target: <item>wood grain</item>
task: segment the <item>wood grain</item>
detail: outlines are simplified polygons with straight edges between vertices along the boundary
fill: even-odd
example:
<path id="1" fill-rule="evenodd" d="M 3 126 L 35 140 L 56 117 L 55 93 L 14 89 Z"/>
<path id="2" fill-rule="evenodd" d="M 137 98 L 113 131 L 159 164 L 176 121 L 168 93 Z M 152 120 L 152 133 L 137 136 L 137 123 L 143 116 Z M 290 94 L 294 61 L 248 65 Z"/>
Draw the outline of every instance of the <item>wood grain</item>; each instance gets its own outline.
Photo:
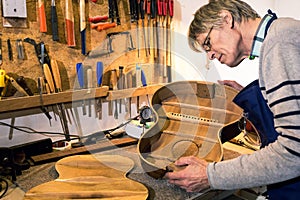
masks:
<path id="1" fill-rule="evenodd" d="M 126 177 L 126 175 L 134 166 L 134 162 L 129 158 L 117 155 L 75 155 L 77 156 L 72 156 L 62 159 L 56 163 L 55 167 L 59 175 L 58 179 L 47 183 L 45 183 L 33 188 L 26 193 L 24 200 L 49 199 L 53 200 L 58 199 L 130 199 L 135 200 L 147 199 L 148 195 L 148 191 L 146 187 L 140 183 L 131 180 Z"/>

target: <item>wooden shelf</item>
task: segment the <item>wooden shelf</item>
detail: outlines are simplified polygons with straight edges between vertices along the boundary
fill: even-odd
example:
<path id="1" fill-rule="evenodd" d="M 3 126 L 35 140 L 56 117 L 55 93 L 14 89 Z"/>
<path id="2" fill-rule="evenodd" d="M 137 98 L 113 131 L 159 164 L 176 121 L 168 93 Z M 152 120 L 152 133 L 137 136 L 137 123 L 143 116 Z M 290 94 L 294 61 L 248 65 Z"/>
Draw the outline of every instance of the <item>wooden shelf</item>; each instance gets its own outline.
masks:
<path id="1" fill-rule="evenodd" d="M 50 94 L 45 94 L 42 96 L 43 104 L 44 106 L 56 104 L 61 103 L 65 103 L 87 99 L 96 98 L 106 97 L 108 94 L 108 90 L 109 90 L 108 86 L 105 86 L 97 88 L 87 89 L 76 90 Z M 33 108 L 39 107 L 42 105 L 41 102 L 40 95 L 36 95 L 32 96 L 28 96 L 5 99 L 0 100 L 0 113 Z"/>
<path id="2" fill-rule="evenodd" d="M 163 84 L 159 84 L 155 85 L 152 85 L 144 87 L 126 89 L 113 91 L 109 91 L 108 86 L 99 87 L 99 88 L 84 89 L 68 91 L 58 93 L 48 94 L 44 94 L 42 97 L 44 107 L 45 106 L 57 104 L 62 103 L 68 103 L 82 100 L 99 98 L 103 98 L 108 101 L 125 98 L 141 96 L 154 94 L 156 90 L 163 86 Z M 4 99 L 0 100 L 0 113 L 1 113 L 37 108 L 41 106 L 41 102 L 40 95 L 36 95 L 32 96 L 28 96 L 12 98 Z"/>
<path id="3" fill-rule="evenodd" d="M 163 86 L 163 84 L 158 84 L 154 85 L 150 85 L 145 87 L 132 88 L 120 90 L 110 91 L 108 91 L 108 95 L 106 98 L 106 100 L 110 101 L 113 100 L 125 98 L 141 96 L 148 95 L 150 95 L 154 94 L 157 90 Z"/>

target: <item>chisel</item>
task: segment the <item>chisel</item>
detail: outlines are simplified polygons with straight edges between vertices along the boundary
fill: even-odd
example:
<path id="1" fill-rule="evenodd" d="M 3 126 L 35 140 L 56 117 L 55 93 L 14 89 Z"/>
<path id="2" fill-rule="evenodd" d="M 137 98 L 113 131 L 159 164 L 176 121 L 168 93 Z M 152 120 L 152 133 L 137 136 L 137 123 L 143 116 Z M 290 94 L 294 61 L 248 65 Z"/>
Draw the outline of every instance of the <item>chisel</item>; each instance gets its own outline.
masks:
<path id="1" fill-rule="evenodd" d="M 74 17 L 72 5 L 72 0 L 65 0 L 65 5 L 66 15 L 65 21 L 66 25 L 67 43 L 68 46 L 71 47 L 75 47 L 76 45 L 75 39 L 74 22 Z"/>
<path id="2" fill-rule="evenodd" d="M 2 50 L 2 40 L 0 37 L 0 67 L 3 63 Z"/>
<path id="3" fill-rule="evenodd" d="M 142 24 L 143 35 L 144 43 L 144 47 L 146 55 L 146 57 L 148 56 L 148 52 L 146 47 L 147 47 L 146 39 L 145 26 L 144 22 L 145 16 L 145 9 L 144 0 L 140 0 L 139 6 L 141 18 Z"/>
<path id="4" fill-rule="evenodd" d="M 24 55 L 24 49 L 23 44 L 21 39 L 17 39 L 16 41 L 16 45 L 17 53 L 18 54 L 17 58 L 21 60 L 24 60 L 25 56 Z"/>
<path id="5" fill-rule="evenodd" d="M 84 88 L 84 72 L 82 63 L 77 63 L 76 65 L 76 69 L 78 81 L 79 85 L 81 89 Z M 82 109 L 83 115 L 86 115 L 86 113 L 85 100 L 82 100 Z"/>
<path id="6" fill-rule="evenodd" d="M 11 43 L 10 39 L 7 39 L 8 54 L 9 60 L 12 61 L 13 59 L 13 54 L 12 50 Z"/>
<path id="7" fill-rule="evenodd" d="M 43 65 L 43 69 L 45 77 L 49 86 L 50 92 L 50 93 L 54 93 L 55 92 L 55 88 L 53 78 L 49 67 L 48 64 L 44 63 Z"/>
<path id="8" fill-rule="evenodd" d="M 92 84 L 93 80 L 92 75 L 92 71 L 91 67 L 88 67 L 87 72 L 86 70 L 87 76 L 87 86 L 88 92 L 86 93 L 91 93 Z M 88 116 L 91 117 L 91 99 L 88 99 Z"/>
<path id="9" fill-rule="evenodd" d="M 45 9 L 44 0 L 38 0 L 38 10 L 39 14 L 40 26 L 40 32 L 44 33 L 47 32 L 47 28 L 46 19 Z"/>
<path id="10" fill-rule="evenodd" d="M 81 41 L 81 53 L 84 55 L 86 55 L 86 25 L 85 8 L 85 0 L 80 0 L 80 25 Z"/>
<path id="11" fill-rule="evenodd" d="M 117 86 L 117 78 L 116 69 L 112 69 L 114 70 L 111 70 L 111 76 L 110 83 L 113 90 L 117 90 L 118 89 Z M 118 119 L 118 108 L 117 104 L 118 104 L 117 100 L 114 101 L 115 103 L 114 118 L 117 119 Z"/>
<path id="12" fill-rule="evenodd" d="M 51 60 L 51 67 L 52 71 L 55 84 L 56 88 L 55 87 L 56 91 L 57 92 L 61 92 L 62 90 L 62 84 L 59 70 L 58 65 L 56 60 L 52 59 Z"/>
<path id="13" fill-rule="evenodd" d="M 96 69 L 97 82 L 97 86 L 100 87 L 102 86 L 103 72 L 103 62 L 97 62 Z M 98 98 L 96 107 L 96 111 L 98 115 L 98 118 L 101 119 L 102 119 L 102 100 L 101 98 L 102 97 Z"/>
<path id="14" fill-rule="evenodd" d="M 124 67 L 123 66 L 119 66 L 119 78 L 118 85 L 118 89 L 122 89 L 120 90 L 124 89 L 124 85 L 123 72 Z M 123 101 L 121 98 L 119 101 L 119 113 L 122 113 L 122 105 Z"/>
<path id="15" fill-rule="evenodd" d="M 57 41 L 59 40 L 58 33 L 58 22 L 57 13 L 56 9 L 55 0 L 51 0 L 51 17 L 52 33 L 52 39 L 53 41 Z"/>

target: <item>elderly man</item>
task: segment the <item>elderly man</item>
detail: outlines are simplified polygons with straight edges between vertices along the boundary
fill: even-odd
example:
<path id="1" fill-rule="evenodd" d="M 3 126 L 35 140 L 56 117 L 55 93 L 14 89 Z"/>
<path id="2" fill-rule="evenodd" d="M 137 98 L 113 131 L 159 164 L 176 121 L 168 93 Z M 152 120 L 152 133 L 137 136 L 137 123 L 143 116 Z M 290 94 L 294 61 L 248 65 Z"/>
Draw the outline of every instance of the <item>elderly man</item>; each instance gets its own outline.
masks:
<path id="1" fill-rule="evenodd" d="M 233 81 L 220 81 L 220 83 L 232 86 L 242 91 L 236 96 L 236 102 L 251 115 L 255 126 L 262 126 L 259 135 L 265 139 L 260 150 L 250 155 L 243 155 L 231 160 L 214 163 L 208 163 L 204 160 L 194 157 L 183 157 L 176 161 L 175 165 L 186 166 L 182 171 L 170 172 L 165 175 L 169 182 L 185 189 L 189 192 L 196 192 L 208 188 L 226 190 L 255 187 L 267 185 L 269 197 L 271 199 L 300 199 L 300 193 L 300 75 L 299 71 L 300 61 L 300 21 L 289 18 L 278 18 L 271 11 L 262 18 L 245 2 L 238 0 L 214 0 L 200 8 L 195 14 L 189 29 L 189 43 L 192 49 L 206 52 L 209 59 L 216 59 L 230 67 L 238 66 L 246 58 L 259 59 L 259 80 L 244 88 Z M 242 103 L 246 100 L 250 102 L 252 109 Z"/>

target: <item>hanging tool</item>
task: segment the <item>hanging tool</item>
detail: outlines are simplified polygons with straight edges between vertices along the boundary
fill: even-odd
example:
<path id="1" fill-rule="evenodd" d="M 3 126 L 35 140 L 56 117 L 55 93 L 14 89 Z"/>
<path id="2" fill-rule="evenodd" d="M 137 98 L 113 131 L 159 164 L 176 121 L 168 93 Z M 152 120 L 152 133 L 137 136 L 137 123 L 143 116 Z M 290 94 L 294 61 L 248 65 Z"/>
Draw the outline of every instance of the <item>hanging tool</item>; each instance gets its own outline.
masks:
<path id="1" fill-rule="evenodd" d="M 72 4 L 72 0 L 65 0 L 65 7 L 66 11 L 65 17 L 66 15 L 65 21 L 66 25 L 67 43 L 68 46 L 71 47 L 75 47 L 76 45 L 75 38 L 74 21 L 74 17 Z"/>
<path id="2" fill-rule="evenodd" d="M 99 16 L 89 17 L 89 22 L 91 23 L 95 23 L 107 21 L 107 20 L 110 18 L 106 15 L 102 16 Z"/>
<path id="3" fill-rule="evenodd" d="M 24 48 L 23 43 L 21 39 L 17 39 L 16 42 L 16 49 L 18 54 L 17 58 L 20 60 L 24 60 L 25 56 L 24 55 Z"/>
<path id="4" fill-rule="evenodd" d="M 52 39 L 53 41 L 57 41 L 59 40 L 58 31 L 58 21 L 56 7 L 55 0 L 51 0 L 51 17 L 52 33 Z"/>
<path id="5" fill-rule="evenodd" d="M 87 93 L 91 93 L 92 83 L 93 81 L 92 70 L 90 66 L 86 68 L 88 69 L 86 71 L 87 75 L 87 89 L 88 89 Z M 88 116 L 91 117 L 91 99 L 88 99 Z"/>
<path id="6" fill-rule="evenodd" d="M 145 11 L 147 15 L 147 28 L 148 26 L 147 31 L 147 48 L 146 52 L 147 50 L 149 55 L 150 55 L 150 26 L 151 10 L 151 0 L 147 0 L 147 2 L 145 4 Z"/>
<path id="7" fill-rule="evenodd" d="M 158 25 L 157 20 L 157 9 L 156 0 L 151 0 L 151 10 L 150 8 L 151 12 L 152 25 L 153 29 L 152 27 L 153 34 L 152 32 L 153 38 L 153 43 L 152 47 L 154 52 L 154 59 L 156 62 L 157 56 L 157 40 L 158 38 L 157 23 Z M 155 76 L 153 77 L 157 77 L 159 76 Z M 157 71 L 155 70 L 154 70 L 155 72 Z"/>
<path id="8" fill-rule="evenodd" d="M 56 60 L 52 59 L 51 58 L 50 64 L 51 62 L 51 67 L 53 75 L 55 86 L 56 84 L 56 92 L 61 92 L 62 90 L 62 84 L 59 70 L 58 65 Z"/>
<path id="9" fill-rule="evenodd" d="M 140 64 L 137 63 L 136 66 L 136 70 L 135 74 L 136 78 L 136 87 L 140 87 L 141 85 L 141 68 Z M 138 114 L 139 112 L 140 98 L 141 97 L 137 96 L 136 101 L 136 107 Z"/>
<path id="10" fill-rule="evenodd" d="M 135 20 L 135 14 L 136 16 L 135 9 L 135 0 L 129 0 L 130 8 L 130 14 L 131 22 L 132 24 Z"/>
<path id="11" fill-rule="evenodd" d="M 90 25 L 92 29 L 95 29 L 100 32 L 104 30 L 108 30 L 107 29 L 116 27 L 118 25 L 114 22 L 110 23 L 106 21 L 110 18 L 108 16 L 104 15 L 105 16 L 101 16 L 89 17 L 89 22 L 92 24 Z"/>
<path id="12" fill-rule="evenodd" d="M 81 63 L 77 63 L 76 65 L 76 69 L 78 81 L 80 88 L 83 89 L 84 87 L 84 73 L 83 64 Z M 83 115 L 86 115 L 86 111 L 85 100 L 82 100 L 82 109 Z"/>
<path id="13" fill-rule="evenodd" d="M 111 69 L 110 85 L 110 89 L 114 90 L 118 90 L 117 83 L 117 78 L 116 69 L 113 69 L 112 71 Z M 118 107 L 117 103 L 118 104 L 117 100 L 114 100 L 115 105 L 114 114 L 114 118 L 117 119 L 118 119 Z"/>
<path id="14" fill-rule="evenodd" d="M 0 67 L 3 63 L 3 59 L 2 52 L 2 40 L 0 37 Z"/>
<path id="15" fill-rule="evenodd" d="M 38 77 L 38 88 L 40 99 L 40 104 L 42 112 L 45 114 L 49 121 L 51 127 L 51 120 L 52 118 L 47 109 L 44 105 L 43 102 L 44 102 L 43 99 L 43 79 L 42 77 Z"/>
<path id="16" fill-rule="evenodd" d="M 124 67 L 123 66 L 119 66 L 119 76 L 118 85 L 118 89 L 122 90 L 123 88 L 124 90 L 124 82 L 123 71 Z M 119 113 L 122 113 L 122 106 L 123 100 L 121 99 L 119 99 Z"/>
<path id="17" fill-rule="evenodd" d="M 126 76 L 126 82 L 127 88 L 131 88 L 133 87 L 132 78 L 132 73 L 127 73 Z M 128 99 L 127 106 L 128 104 L 128 110 L 129 116 L 131 119 L 131 107 L 132 99 L 130 96 Z"/>
<path id="18" fill-rule="evenodd" d="M 171 28 L 171 24 L 174 13 L 174 1 L 172 0 L 168 0 L 168 16 L 167 29 L 169 32 L 170 33 L 166 35 L 168 36 L 166 40 L 167 42 L 167 53 L 166 60 L 167 72 L 168 82 L 172 82 L 171 66 L 172 66 L 172 48 L 171 44 L 172 44 L 171 38 L 172 34 Z"/>
<path id="19" fill-rule="evenodd" d="M 115 22 L 111 23 L 106 22 L 105 24 L 105 22 L 103 23 L 99 22 L 101 23 L 91 24 L 91 28 L 94 29 L 95 29 L 99 32 L 101 32 L 101 31 L 116 27 L 117 25 Z"/>
<path id="20" fill-rule="evenodd" d="M 139 6 L 141 18 L 142 24 L 143 35 L 144 43 L 144 50 L 145 48 L 146 57 L 148 56 L 148 52 L 146 48 L 147 46 L 146 39 L 145 26 L 144 22 L 145 16 L 145 5 L 144 0 L 140 0 Z"/>
<path id="21" fill-rule="evenodd" d="M 9 60 L 12 61 L 13 59 L 13 54 L 12 50 L 11 43 L 10 39 L 7 39 L 8 54 Z"/>
<path id="22" fill-rule="evenodd" d="M 116 14 L 117 24 L 118 25 L 122 24 L 121 23 L 120 20 L 118 7 L 117 2 L 117 0 L 108 0 L 109 6 L 109 19 L 110 17 L 112 24 L 114 21 L 114 14 Z"/>
<path id="23" fill-rule="evenodd" d="M 164 48 L 163 49 L 164 43 L 164 35 L 163 22 L 164 24 L 163 10 L 164 0 L 157 0 L 157 8 L 158 22 L 158 26 L 157 33 L 158 31 L 159 38 L 157 38 L 157 53 L 158 51 L 157 60 L 157 66 L 156 70 L 158 70 L 158 79 L 160 83 L 163 82 L 163 73 L 164 69 L 163 60 L 163 52 L 162 52 Z"/>
<path id="24" fill-rule="evenodd" d="M 135 13 L 136 29 L 136 40 L 137 44 L 138 56 L 139 57 L 140 48 L 139 39 L 139 8 L 140 0 L 135 0 Z"/>
<path id="25" fill-rule="evenodd" d="M 101 87 L 102 86 L 103 72 L 103 62 L 99 62 L 101 61 L 97 62 L 96 69 L 97 87 Z M 96 112 L 97 113 L 96 116 L 98 115 L 98 118 L 101 119 L 102 119 L 102 101 L 101 97 L 97 99 Z"/>
<path id="26" fill-rule="evenodd" d="M 43 42 L 37 43 L 36 42 L 36 41 L 30 38 L 26 38 L 25 37 L 24 42 L 26 42 L 34 46 L 36 55 L 40 64 L 41 64 L 41 66 L 45 63 L 47 63 L 49 67 L 50 65 L 51 67 L 50 59 L 48 55 L 48 53 L 46 49 L 44 48 L 42 52 L 42 46 L 44 47 L 44 43 Z"/>
<path id="27" fill-rule="evenodd" d="M 38 9 L 40 24 L 40 32 L 44 33 L 47 32 L 47 28 L 46 19 L 45 9 L 44 0 L 38 0 Z"/>
<path id="28" fill-rule="evenodd" d="M 80 25 L 81 41 L 81 53 L 84 55 L 86 55 L 86 24 L 85 7 L 85 0 L 80 0 Z"/>

